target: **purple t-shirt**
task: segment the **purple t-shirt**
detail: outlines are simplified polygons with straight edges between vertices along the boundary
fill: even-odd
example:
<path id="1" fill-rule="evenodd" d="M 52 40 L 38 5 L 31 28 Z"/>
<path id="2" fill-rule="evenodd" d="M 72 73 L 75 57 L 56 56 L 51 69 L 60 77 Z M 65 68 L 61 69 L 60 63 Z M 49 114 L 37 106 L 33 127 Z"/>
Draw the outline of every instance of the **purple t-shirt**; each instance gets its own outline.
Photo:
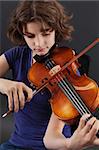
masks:
<path id="1" fill-rule="evenodd" d="M 14 131 L 11 136 L 10 141 L 12 144 L 25 148 L 31 148 L 34 150 L 44 150 L 46 149 L 43 142 L 43 138 L 49 121 L 52 112 L 51 109 L 50 104 L 48 100 L 50 99 L 51 95 L 47 88 L 43 92 L 43 96 L 41 92 L 40 92 L 32 98 L 32 100 L 28 103 L 26 103 L 24 109 L 19 111 L 18 113 L 14 113 L 14 123 L 15 127 Z M 31 49 L 26 45 L 24 46 L 18 46 L 11 49 L 5 52 L 4 54 L 11 69 L 12 69 L 13 79 L 13 80 L 21 82 L 23 82 L 28 86 L 32 88 L 28 80 L 27 75 L 29 68 L 31 67 L 32 53 Z M 70 137 L 71 135 L 71 130 L 70 126 L 66 125 L 65 126 L 63 130 L 63 134 L 67 137 Z"/>

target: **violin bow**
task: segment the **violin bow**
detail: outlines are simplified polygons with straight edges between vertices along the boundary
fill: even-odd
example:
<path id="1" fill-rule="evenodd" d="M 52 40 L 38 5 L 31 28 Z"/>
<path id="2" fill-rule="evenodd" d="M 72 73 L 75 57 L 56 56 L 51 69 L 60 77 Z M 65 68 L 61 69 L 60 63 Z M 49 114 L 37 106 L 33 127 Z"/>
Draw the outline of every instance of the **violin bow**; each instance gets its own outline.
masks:
<path id="1" fill-rule="evenodd" d="M 95 40 L 89 45 L 85 48 L 77 55 L 73 58 L 60 69 L 61 70 L 56 73 L 56 74 L 49 78 L 49 80 L 41 86 L 35 90 L 33 92 L 33 96 L 37 94 L 39 92 L 50 83 L 50 82 L 56 75 L 64 70 L 75 61 L 83 55 L 92 48 L 99 42 L 99 38 L 98 38 Z M 14 111 L 9 110 L 9 111 L 3 114 L 2 117 L 3 118 L 4 118 L 12 112 Z"/>

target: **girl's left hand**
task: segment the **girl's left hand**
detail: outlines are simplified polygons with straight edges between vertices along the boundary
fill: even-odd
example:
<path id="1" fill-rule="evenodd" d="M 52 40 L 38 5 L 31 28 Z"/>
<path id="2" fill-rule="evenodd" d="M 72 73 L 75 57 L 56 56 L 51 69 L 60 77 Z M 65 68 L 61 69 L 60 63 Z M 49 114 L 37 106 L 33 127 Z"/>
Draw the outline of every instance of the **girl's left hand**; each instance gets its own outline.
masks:
<path id="1" fill-rule="evenodd" d="M 94 117 L 92 117 L 86 124 L 86 120 L 88 117 L 88 115 L 86 114 L 82 116 L 80 120 L 78 128 L 76 129 L 74 133 L 70 139 L 70 145 L 71 149 L 75 150 L 80 149 L 81 149 L 92 146 L 99 145 L 99 138 L 96 137 L 96 135 L 99 129 L 99 120 L 98 120 Z"/>

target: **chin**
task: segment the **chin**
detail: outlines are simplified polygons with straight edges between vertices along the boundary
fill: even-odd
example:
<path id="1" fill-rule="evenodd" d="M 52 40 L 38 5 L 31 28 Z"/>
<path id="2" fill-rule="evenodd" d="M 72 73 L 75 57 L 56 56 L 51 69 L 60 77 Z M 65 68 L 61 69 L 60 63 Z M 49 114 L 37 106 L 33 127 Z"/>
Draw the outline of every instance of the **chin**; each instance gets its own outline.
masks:
<path id="1" fill-rule="evenodd" d="M 48 53 L 49 52 L 41 52 L 43 53 L 39 53 L 36 55 L 42 56 Z"/>
<path id="2" fill-rule="evenodd" d="M 44 53 L 40 54 L 37 55 L 42 56 L 46 54 L 47 53 Z"/>

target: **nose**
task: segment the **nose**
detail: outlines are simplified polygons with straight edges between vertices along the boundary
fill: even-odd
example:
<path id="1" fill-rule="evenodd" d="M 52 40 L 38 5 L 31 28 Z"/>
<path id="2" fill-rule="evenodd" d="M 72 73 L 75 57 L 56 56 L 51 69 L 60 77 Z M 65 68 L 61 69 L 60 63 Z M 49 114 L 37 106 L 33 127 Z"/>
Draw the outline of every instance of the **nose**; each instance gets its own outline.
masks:
<path id="1" fill-rule="evenodd" d="M 34 45 L 37 47 L 42 47 L 44 45 L 44 41 L 43 37 L 42 37 L 39 35 L 38 34 L 35 38 Z"/>

